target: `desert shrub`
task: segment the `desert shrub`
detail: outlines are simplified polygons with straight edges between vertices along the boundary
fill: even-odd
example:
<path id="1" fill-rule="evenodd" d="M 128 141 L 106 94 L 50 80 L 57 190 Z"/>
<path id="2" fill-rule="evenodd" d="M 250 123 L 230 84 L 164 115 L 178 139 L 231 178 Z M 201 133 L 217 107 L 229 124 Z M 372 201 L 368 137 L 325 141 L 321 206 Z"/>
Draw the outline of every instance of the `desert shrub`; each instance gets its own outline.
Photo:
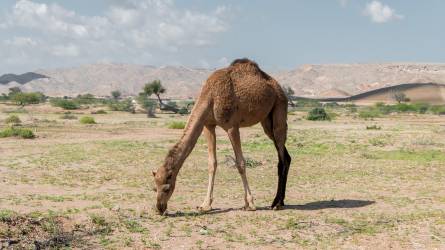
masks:
<path id="1" fill-rule="evenodd" d="M 421 114 L 424 114 L 430 109 L 431 105 L 427 103 L 416 103 L 412 104 L 414 107 L 416 111 L 417 112 Z"/>
<path id="2" fill-rule="evenodd" d="M 108 107 L 113 111 L 117 111 L 134 112 L 135 110 L 135 108 L 130 98 L 120 101 L 115 100 L 108 103 Z"/>
<path id="3" fill-rule="evenodd" d="M 46 98 L 42 93 L 36 92 L 31 92 L 27 93 L 23 92 L 19 92 L 14 94 L 9 98 L 13 101 L 18 105 L 22 105 L 22 106 L 30 104 L 37 104 L 41 102 L 44 102 Z"/>
<path id="4" fill-rule="evenodd" d="M 318 107 L 316 108 L 315 108 L 310 111 L 309 112 L 307 118 L 309 120 L 315 121 L 324 120 L 331 120 L 331 118 L 325 110 L 326 109 Z"/>
<path id="5" fill-rule="evenodd" d="M 441 115 L 445 115 L 445 105 L 434 105 L 436 106 L 432 106 L 430 109 L 433 114 Z"/>
<path id="6" fill-rule="evenodd" d="M 186 124 L 185 122 L 181 121 L 172 121 L 174 122 L 170 122 L 168 125 L 168 128 L 173 129 L 184 129 Z"/>
<path id="7" fill-rule="evenodd" d="M 30 139 L 35 138 L 35 136 L 32 130 L 25 128 L 20 128 L 10 127 L 0 131 L 0 138 L 9 137 L 22 137 L 20 138 Z"/>
<path id="8" fill-rule="evenodd" d="M 104 110 L 102 109 L 98 109 L 100 110 L 92 111 L 91 114 L 106 114 L 108 113 Z"/>
<path id="9" fill-rule="evenodd" d="M 8 124 L 20 124 L 21 122 L 20 118 L 16 115 L 12 115 L 8 116 L 5 120 L 5 123 Z"/>
<path id="10" fill-rule="evenodd" d="M 353 113 L 357 112 L 357 106 L 355 104 L 351 103 L 346 103 L 348 104 L 341 105 L 346 109 L 351 113 Z"/>
<path id="11" fill-rule="evenodd" d="M 183 107 L 179 109 L 178 114 L 184 115 L 189 113 L 189 110 L 185 107 Z"/>
<path id="12" fill-rule="evenodd" d="M 322 105 L 319 101 L 315 100 L 305 99 L 301 99 L 297 101 L 296 106 L 299 107 L 321 107 Z"/>
<path id="13" fill-rule="evenodd" d="M 251 158 L 246 158 L 245 161 L 245 166 L 248 168 L 254 168 L 262 165 L 262 162 Z"/>
<path id="14" fill-rule="evenodd" d="M 370 119 L 378 117 L 382 116 L 381 115 L 381 111 L 377 109 L 373 108 L 368 109 L 362 110 L 359 113 L 359 117 L 365 119 Z"/>
<path id="15" fill-rule="evenodd" d="M 72 100 L 65 99 L 59 98 L 54 98 L 50 100 L 50 102 L 53 106 L 62 108 L 66 110 L 72 110 L 79 109 L 80 107 L 80 105 L 76 102 Z"/>
<path id="16" fill-rule="evenodd" d="M 83 124 L 96 124 L 95 119 L 93 117 L 89 116 L 84 116 L 80 118 L 80 123 Z"/>
<path id="17" fill-rule="evenodd" d="M 366 129 L 369 130 L 381 130 L 381 127 L 376 125 L 372 125 L 370 126 L 366 126 Z"/>
<path id="18" fill-rule="evenodd" d="M 70 113 L 72 112 L 65 112 L 61 117 L 60 115 L 60 119 L 64 119 L 71 120 L 77 119 L 78 118 L 74 115 Z"/>

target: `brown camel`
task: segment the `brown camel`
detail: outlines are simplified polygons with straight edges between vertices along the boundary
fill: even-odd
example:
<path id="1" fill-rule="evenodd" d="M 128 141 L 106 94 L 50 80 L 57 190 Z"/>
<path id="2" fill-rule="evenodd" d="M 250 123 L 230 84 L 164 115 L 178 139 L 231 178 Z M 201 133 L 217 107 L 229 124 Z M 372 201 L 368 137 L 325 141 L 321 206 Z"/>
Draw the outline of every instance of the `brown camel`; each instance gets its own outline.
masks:
<path id="1" fill-rule="evenodd" d="M 157 171 L 153 173 L 155 181 L 157 194 L 157 202 L 156 207 L 159 213 L 163 214 L 167 207 L 167 203 L 175 188 L 176 178 L 183 163 L 193 149 L 203 130 L 208 144 L 208 158 L 209 183 L 206 197 L 199 209 L 203 211 L 207 211 L 212 209 L 214 179 L 217 166 L 215 126 L 219 126 L 226 131 L 231 142 L 235 155 L 237 169 L 241 176 L 245 193 L 245 210 L 256 210 L 246 176 L 245 161 L 242 153 L 239 128 L 251 126 L 260 122 L 267 136 L 273 141 L 278 154 L 278 186 L 276 196 L 270 208 L 277 209 L 284 206 L 284 202 L 287 177 L 291 159 L 285 146 L 287 134 L 287 110 L 288 100 L 280 85 L 271 77 L 260 69 L 256 63 L 247 59 L 237 59 L 228 67 L 215 71 L 207 80 L 203 86 L 180 140 L 168 153 L 163 164 Z"/>

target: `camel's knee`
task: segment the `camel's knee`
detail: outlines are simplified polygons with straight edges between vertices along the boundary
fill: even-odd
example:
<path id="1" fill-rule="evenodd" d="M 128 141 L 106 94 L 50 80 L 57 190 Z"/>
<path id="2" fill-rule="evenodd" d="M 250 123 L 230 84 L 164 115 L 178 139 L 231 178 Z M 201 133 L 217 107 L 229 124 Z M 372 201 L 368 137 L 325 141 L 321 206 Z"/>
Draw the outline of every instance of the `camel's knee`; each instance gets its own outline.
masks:
<path id="1" fill-rule="evenodd" d="M 211 160 L 209 160 L 208 166 L 208 170 L 209 174 L 214 174 L 216 172 L 217 166 L 217 161 Z"/>
<path id="2" fill-rule="evenodd" d="M 246 172 L 245 167 L 245 163 L 244 161 L 240 163 L 237 163 L 236 165 L 237 169 L 240 175 L 245 175 Z"/>

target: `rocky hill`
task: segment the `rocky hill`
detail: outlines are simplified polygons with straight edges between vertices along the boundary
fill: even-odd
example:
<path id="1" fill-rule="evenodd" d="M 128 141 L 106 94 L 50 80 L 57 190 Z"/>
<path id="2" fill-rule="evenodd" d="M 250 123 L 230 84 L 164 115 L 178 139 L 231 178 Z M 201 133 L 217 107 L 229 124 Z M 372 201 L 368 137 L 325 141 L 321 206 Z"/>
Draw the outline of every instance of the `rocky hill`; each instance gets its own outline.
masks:
<path id="1" fill-rule="evenodd" d="M 114 90 L 119 90 L 125 95 L 134 95 L 140 92 L 144 83 L 157 79 L 161 80 L 167 89 L 166 97 L 175 98 L 184 98 L 196 96 L 202 84 L 213 70 L 190 68 L 179 66 L 154 67 L 150 66 L 123 64 L 94 64 L 71 68 L 39 70 L 34 73 L 49 77 L 34 79 L 25 83 L 15 80 L 0 85 L 0 93 L 7 92 L 10 87 L 18 86 L 25 91 L 40 91 L 51 96 L 72 96 L 85 93 L 90 93 L 100 96 L 105 96 Z M 445 83 L 445 64 L 387 63 L 389 64 L 344 64 L 322 65 L 305 65 L 294 70 L 275 72 L 268 72 L 283 85 L 289 85 L 294 89 L 295 95 L 307 97 L 341 97 L 358 94 L 372 90 L 407 83 Z"/>
<path id="2" fill-rule="evenodd" d="M 20 84 L 24 84 L 34 80 L 43 78 L 47 78 L 47 76 L 39 74 L 33 72 L 30 72 L 19 75 L 13 74 L 7 74 L 0 76 L 0 84 L 7 84 L 11 82 L 15 82 Z"/>

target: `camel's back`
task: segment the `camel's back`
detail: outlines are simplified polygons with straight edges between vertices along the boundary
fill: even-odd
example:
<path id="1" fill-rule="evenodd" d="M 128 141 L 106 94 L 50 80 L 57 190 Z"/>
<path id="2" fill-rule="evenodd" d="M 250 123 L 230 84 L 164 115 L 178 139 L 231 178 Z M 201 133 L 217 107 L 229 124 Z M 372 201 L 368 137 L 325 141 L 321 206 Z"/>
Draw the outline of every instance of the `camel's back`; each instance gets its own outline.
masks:
<path id="1" fill-rule="evenodd" d="M 266 118 L 277 101 L 282 102 L 287 102 L 286 96 L 279 85 L 275 80 L 260 69 L 257 64 L 247 59 L 240 59 L 234 61 L 229 67 L 215 71 L 209 78 L 204 86 L 203 90 L 210 92 L 213 104 L 213 113 L 217 124 L 228 123 L 238 123 L 242 126 L 250 126 L 259 122 Z"/>

